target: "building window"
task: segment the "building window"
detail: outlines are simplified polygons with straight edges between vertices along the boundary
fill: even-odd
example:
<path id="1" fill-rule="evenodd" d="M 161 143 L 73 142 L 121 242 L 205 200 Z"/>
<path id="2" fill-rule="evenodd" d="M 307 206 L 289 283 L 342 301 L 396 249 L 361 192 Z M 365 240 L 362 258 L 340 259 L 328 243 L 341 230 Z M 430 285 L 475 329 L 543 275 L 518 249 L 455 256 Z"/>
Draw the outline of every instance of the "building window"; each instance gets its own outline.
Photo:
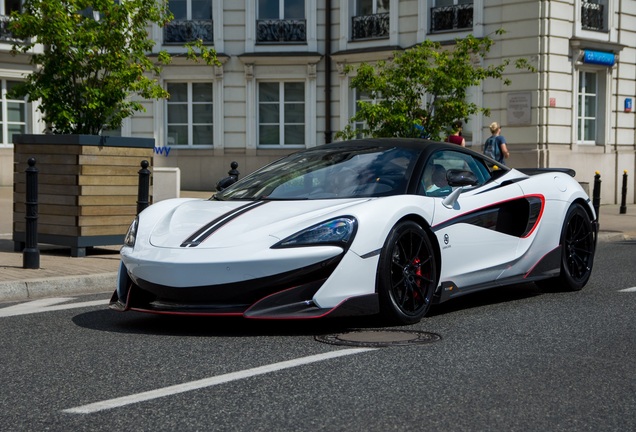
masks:
<path id="1" fill-rule="evenodd" d="M 305 11 L 305 0 L 258 0 L 258 18 L 256 24 L 256 37 L 257 43 L 305 43 L 307 39 L 307 35 Z"/>
<path id="2" fill-rule="evenodd" d="M 214 40 L 213 35 L 213 31 L 212 0 L 169 0 L 168 5 L 170 10 L 174 16 L 173 21 L 169 22 L 164 28 L 164 44 L 181 44 L 194 41 L 201 39 L 206 44 L 212 44 Z"/>
<path id="3" fill-rule="evenodd" d="M 473 0 L 434 0 L 434 6 L 430 9 L 431 17 L 431 32 L 453 31 L 462 30 L 470 30 L 473 26 Z"/>
<path id="4" fill-rule="evenodd" d="M 187 146 L 213 145 L 213 82 L 168 82 L 167 87 L 170 97 L 166 102 L 167 124 L 167 143 L 171 146 Z"/>
<path id="5" fill-rule="evenodd" d="M 361 109 L 360 103 L 370 104 L 371 105 L 376 105 L 383 102 L 384 98 L 380 97 L 372 98 L 370 94 L 359 90 L 355 88 L 349 89 L 349 111 L 351 114 L 349 118 L 351 119 L 356 116 Z M 363 120 L 360 120 L 352 122 L 352 126 L 356 133 L 356 138 L 359 139 L 369 136 L 364 133 L 364 130 L 369 128 L 368 124 Z"/>
<path id="6" fill-rule="evenodd" d="M 305 146 L 305 85 L 301 82 L 288 82 L 284 83 L 274 82 L 259 82 L 258 87 L 258 114 L 259 134 L 258 143 L 262 146 L 268 146 L 272 145 L 279 146 Z"/>
<path id="7" fill-rule="evenodd" d="M 607 9 L 606 0 L 582 0 L 581 5 L 581 28 L 585 30 L 600 31 L 607 31 Z"/>
<path id="8" fill-rule="evenodd" d="M 109 128 L 107 126 L 103 128 L 101 135 L 106 136 L 122 136 L 122 128 L 121 126 L 117 128 L 113 129 Z"/>
<path id="9" fill-rule="evenodd" d="M 4 0 L 0 2 L 0 41 L 5 42 L 12 42 L 16 41 L 11 34 L 7 28 L 10 16 L 13 11 L 21 11 L 21 0 Z"/>
<path id="10" fill-rule="evenodd" d="M 354 117 L 360 109 L 360 102 L 365 102 L 375 104 L 376 101 L 371 98 L 368 93 L 363 92 L 356 89 L 352 89 L 352 99 L 353 103 L 352 112 Z M 354 121 L 354 127 L 357 132 L 356 137 L 359 139 L 364 137 L 362 130 L 367 127 L 365 121 Z"/>
<path id="11" fill-rule="evenodd" d="M 352 40 L 370 39 L 377 38 L 385 38 L 389 37 L 390 23 L 390 0 L 356 0 L 355 14 L 352 18 Z"/>
<path id="12" fill-rule="evenodd" d="M 13 136 L 26 133 L 26 128 L 27 104 L 25 99 L 19 100 L 11 99 L 7 98 L 7 93 L 11 91 L 19 82 L 6 80 L 1 80 L 2 101 L 0 113 L 0 144 L 11 144 L 13 141 Z"/>
<path id="13" fill-rule="evenodd" d="M 578 103 L 578 118 L 577 124 L 578 142 L 595 143 L 597 136 L 598 93 L 598 74 L 593 72 L 579 71 L 579 78 Z"/>
<path id="14" fill-rule="evenodd" d="M 0 1 L 0 14 L 9 16 L 13 11 L 20 11 L 21 9 L 21 4 L 22 0 L 2 0 L 4 1 Z"/>
<path id="15" fill-rule="evenodd" d="M 353 89 L 354 97 L 353 99 L 354 103 L 353 112 L 354 116 L 357 114 L 360 108 L 359 102 L 363 101 L 366 102 L 373 103 L 373 101 L 367 93 Z M 358 131 L 362 130 L 365 126 L 365 122 L 361 121 L 355 121 L 355 129 Z M 358 139 L 363 137 L 361 133 L 357 135 Z"/>

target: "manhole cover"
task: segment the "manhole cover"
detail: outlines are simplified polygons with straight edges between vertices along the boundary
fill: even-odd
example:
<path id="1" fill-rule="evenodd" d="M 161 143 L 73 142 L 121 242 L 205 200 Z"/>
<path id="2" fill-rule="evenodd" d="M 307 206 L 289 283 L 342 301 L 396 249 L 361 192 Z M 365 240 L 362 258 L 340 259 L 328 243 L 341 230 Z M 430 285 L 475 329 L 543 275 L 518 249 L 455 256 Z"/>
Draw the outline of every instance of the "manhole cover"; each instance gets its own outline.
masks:
<path id="1" fill-rule="evenodd" d="M 320 342 L 336 345 L 354 346 L 363 347 L 376 347 L 399 346 L 430 343 L 441 340 L 441 336 L 437 334 L 433 333 L 417 331 L 393 330 L 357 330 L 344 333 L 315 336 L 315 339 Z"/>

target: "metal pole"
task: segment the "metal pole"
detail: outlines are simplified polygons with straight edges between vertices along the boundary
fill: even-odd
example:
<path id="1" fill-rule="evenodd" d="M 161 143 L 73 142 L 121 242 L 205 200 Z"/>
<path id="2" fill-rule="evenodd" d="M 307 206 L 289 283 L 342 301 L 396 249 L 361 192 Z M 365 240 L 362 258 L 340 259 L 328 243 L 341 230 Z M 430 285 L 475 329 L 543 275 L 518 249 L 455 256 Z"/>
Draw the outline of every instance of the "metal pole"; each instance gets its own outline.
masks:
<path id="1" fill-rule="evenodd" d="M 325 64 L 325 108 L 324 112 L 325 118 L 325 143 L 331 143 L 333 139 L 332 122 L 332 112 L 331 108 L 332 98 L 332 51 L 331 47 L 332 41 L 332 0 L 326 0 L 325 5 L 325 48 L 324 52 Z"/>
<path id="2" fill-rule="evenodd" d="M 238 168 L 238 164 L 236 161 L 232 161 L 230 167 L 232 168 L 228 171 L 228 175 L 236 178 L 236 180 L 238 180 L 240 173 L 237 168 Z"/>
<path id="3" fill-rule="evenodd" d="M 596 215 L 597 221 L 600 220 L 600 211 L 599 213 L 600 205 L 600 201 L 601 185 L 600 174 L 597 170 L 594 177 L 593 194 L 593 200 L 592 198 L 593 205 Z"/>
<path id="4" fill-rule="evenodd" d="M 26 170 L 26 211 L 25 248 L 23 251 L 23 268 L 28 269 L 40 269 L 40 252 L 38 248 L 38 234 L 37 230 L 38 214 L 38 170 L 35 166 L 36 162 L 35 158 L 32 157 L 27 160 L 29 166 Z"/>
<path id="5" fill-rule="evenodd" d="M 141 165 L 142 169 L 138 171 L 139 176 L 138 193 L 137 210 L 137 214 L 141 213 L 143 210 L 149 206 L 149 200 L 150 178 L 150 171 L 148 170 L 149 162 L 146 160 L 142 160 Z"/>
<path id="6" fill-rule="evenodd" d="M 621 205 L 619 210 L 619 214 L 626 214 L 627 207 L 626 206 L 627 183 L 627 170 L 624 170 L 623 177 L 622 186 L 621 201 Z"/>

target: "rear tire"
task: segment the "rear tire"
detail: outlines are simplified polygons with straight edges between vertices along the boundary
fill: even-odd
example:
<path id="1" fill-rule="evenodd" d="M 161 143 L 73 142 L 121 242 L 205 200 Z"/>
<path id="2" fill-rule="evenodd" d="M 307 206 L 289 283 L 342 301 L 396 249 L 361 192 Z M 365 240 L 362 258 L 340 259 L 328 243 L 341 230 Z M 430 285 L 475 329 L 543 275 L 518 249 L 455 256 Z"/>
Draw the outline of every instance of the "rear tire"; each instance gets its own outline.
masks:
<path id="1" fill-rule="evenodd" d="M 391 231 L 385 242 L 380 257 L 377 273 L 377 290 L 379 295 L 381 318 L 389 324 L 413 324 L 419 322 L 429 310 L 437 281 L 437 270 L 435 256 L 431 242 L 426 232 L 417 223 L 410 221 L 405 221 L 397 224 Z"/>
<path id="2" fill-rule="evenodd" d="M 561 271 L 558 277 L 537 282 L 539 286 L 554 291 L 577 291 L 582 289 L 590 278 L 595 250 L 595 233 L 589 215 L 580 204 L 574 203 L 569 209 L 566 215 L 561 235 Z"/>

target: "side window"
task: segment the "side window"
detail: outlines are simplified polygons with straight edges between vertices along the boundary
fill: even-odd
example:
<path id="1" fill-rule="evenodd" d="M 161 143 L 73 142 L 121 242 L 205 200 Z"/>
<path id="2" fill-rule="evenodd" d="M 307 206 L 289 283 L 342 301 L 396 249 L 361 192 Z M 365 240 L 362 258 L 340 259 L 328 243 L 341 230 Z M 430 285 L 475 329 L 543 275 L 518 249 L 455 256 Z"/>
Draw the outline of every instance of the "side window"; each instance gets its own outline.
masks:
<path id="1" fill-rule="evenodd" d="M 355 2 L 355 15 L 351 19 L 352 30 L 351 40 L 357 40 L 376 39 L 389 37 L 390 23 L 390 0 L 359 0 Z"/>
<path id="2" fill-rule="evenodd" d="M 608 0 L 581 0 L 581 29 L 602 32 L 608 31 Z"/>
<path id="3" fill-rule="evenodd" d="M 167 23 L 164 29 L 163 44 L 182 44 L 186 42 L 191 42 L 199 40 L 206 44 L 212 44 L 214 40 L 212 8 L 212 0 L 168 0 L 168 6 L 170 11 L 174 17 L 173 21 Z"/>
<path id="4" fill-rule="evenodd" d="M 434 6 L 430 9 L 431 23 L 431 33 L 448 31 L 469 30 L 473 28 L 473 0 L 434 0 Z"/>
<path id="5" fill-rule="evenodd" d="M 305 146 L 305 86 L 304 82 L 259 82 L 258 87 L 258 117 L 259 135 L 258 142 L 259 146 Z"/>
<path id="6" fill-rule="evenodd" d="M 486 166 L 480 161 L 465 153 L 444 150 L 435 153 L 430 157 L 425 166 L 418 190 L 418 194 L 427 196 L 444 197 L 450 194 L 453 189 L 448 183 L 447 178 L 447 174 L 449 170 L 457 170 L 468 171 L 474 174 L 478 181 L 478 186 L 487 182 L 490 178 L 490 174 Z"/>
<path id="7" fill-rule="evenodd" d="M 305 6 L 305 0 L 258 0 L 258 18 L 256 23 L 257 43 L 265 43 L 269 44 L 274 43 L 303 43 L 307 41 L 307 24 Z"/>
<path id="8" fill-rule="evenodd" d="M 6 95 L 19 83 L 16 81 L 0 80 L 0 88 L 2 96 L 0 100 L 0 145 L 5 144 L 12 144 L 14 135 L 22 134 L 26 133 L 27 127 L 27 105 L 28 103 L 26 99 L 11 99 Z"/>
<path id="9" fill-rule="evenodd" d="M 599 131 L 597 119 L 601 119 L 603 111 L 599 110 L 599 103 L 602 99 L 599 94 L 599 74 L 593 71 L 579 71 L 578 101 L 577 124 L 577 140 L 581 145 L 582 143 L 594 145 L 598 141 Z"/>
<path id="10" fill-rule="evenodd" d="M 171 97 L 165 101 L 167 117 L 167 143 L 171 146 L 195 146 L 202 145 L 213 146 L 213 82 L 168 82 L 166 88 Z"/>

